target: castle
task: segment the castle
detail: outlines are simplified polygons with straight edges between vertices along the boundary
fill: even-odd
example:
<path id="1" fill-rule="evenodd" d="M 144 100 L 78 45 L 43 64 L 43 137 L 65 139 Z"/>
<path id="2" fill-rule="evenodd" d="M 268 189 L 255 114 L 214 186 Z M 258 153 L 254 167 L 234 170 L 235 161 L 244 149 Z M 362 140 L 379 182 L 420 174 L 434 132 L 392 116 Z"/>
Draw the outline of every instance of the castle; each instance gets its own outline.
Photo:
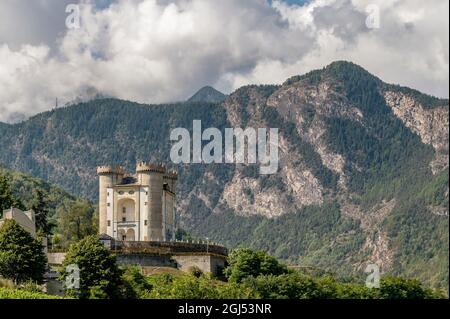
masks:
<path id="1" fill-rule="evenodd" d="M 202 240 L 179 241 L 174 239 L 177 222 L 175 209 L 177 172 L 167 170 L 164 165 L 141 162 L 137 164 L 135 174 L 127 174 L 123 167 L 101 166 L 96 168 L 99 179 L 99 241 L 115 253 L 117 265 L 137 265 L 145 275 L 170 270 L 188 271 L 194 267 L 216 276 L 220 275 L 226 264 L 228 253 L 227 248 L 221 245 Z M 63 264 L 67 252 L 52 251 L 47 254 L 48 264 L 53 271 L 47 275 L 47 290 L 54 294 L 63 294 L 62 283 L 57 280 L 58 276 L 55 270 Z"/>
<path id="2" fill-rule="evenodd" d="M 176 220 L 175 207 L 177 172 L 166 170 L 165 165 L 141 162 L 136 166 L 136 173 L 132 175 L 126 173 L 123 167 L 101 166 L 96 169 L 99 177 L 99 234 L 106 235 L 118 241 L 137 242 L 163 242 L 175 240 Z"/>

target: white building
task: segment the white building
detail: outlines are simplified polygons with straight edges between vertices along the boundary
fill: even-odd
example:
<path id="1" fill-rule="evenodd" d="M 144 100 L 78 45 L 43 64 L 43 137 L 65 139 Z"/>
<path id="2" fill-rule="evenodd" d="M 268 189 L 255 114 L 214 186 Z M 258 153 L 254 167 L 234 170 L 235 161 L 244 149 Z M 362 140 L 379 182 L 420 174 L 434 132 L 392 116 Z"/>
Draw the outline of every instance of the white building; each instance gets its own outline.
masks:
<path id="1" fill-rule="evenodd" d="M 120 241 L 169 241 L 174 239 L 175 233 L 175 191 L 177 176 L 177 172 L 169 171 L 162 165 L 141 162 L 137 166 L 135 175 L 127 175 L 122 167 L 101 166 L 96 169 L 99 176 L 99 232 Z"/>
<path id="2" fill-rule="evenodd" d="M 3 216 L 0 220 L 0 228 L 7 219 L 14 220 L 23 228 L 32 235 L 33 238 L 36 238 L 35 214 L 34 210 L 25 211 L 25 212 L 19 209 L 15 208 L 11 208 L 3 211 Z"/>

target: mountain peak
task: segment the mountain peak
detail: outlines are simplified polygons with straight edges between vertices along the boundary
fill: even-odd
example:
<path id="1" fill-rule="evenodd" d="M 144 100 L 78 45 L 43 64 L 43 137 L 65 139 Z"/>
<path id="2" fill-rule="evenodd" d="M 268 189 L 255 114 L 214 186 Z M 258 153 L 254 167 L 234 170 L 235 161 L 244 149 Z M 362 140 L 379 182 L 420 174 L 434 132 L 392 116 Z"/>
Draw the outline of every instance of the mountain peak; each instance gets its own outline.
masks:
<path id="1" fill-rule="evenodd" d="M 215 103 L 219 103 L 225 100 L 226 97 L 227 96 L 214 88 L 210 86 L 205 86 L 195 93 L 192 97 L 188 99 L 188 102 L 202 102 Z"/>
<path id="2" fill-rule="evenodd" d="M 322 76 L 330 76 L 342 80 L 347 78 L 348 76 L 357 74 L 360 76 L 366 77 L 377 82 L 382 82 L 379 79 L 362 67 L 354 63 L 349 61 L 339 60 L 340 61 L 335 61 L 325 67 L 321 69 L 314 70 L 302 75 L 293 76 L 287 80 L 284 84 L 287 85 L 297 82 L 301 80 L 307 79 L 314 82 L 318 81 L 324 77 Z"/>

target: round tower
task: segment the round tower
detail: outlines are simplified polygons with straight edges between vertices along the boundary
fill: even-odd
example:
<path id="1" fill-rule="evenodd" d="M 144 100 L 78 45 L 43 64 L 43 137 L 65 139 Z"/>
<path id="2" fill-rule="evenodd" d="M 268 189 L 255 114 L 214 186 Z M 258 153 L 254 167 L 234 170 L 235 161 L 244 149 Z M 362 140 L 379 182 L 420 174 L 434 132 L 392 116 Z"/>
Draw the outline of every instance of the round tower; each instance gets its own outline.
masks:
<path id="1" fill-rule="evenodd" d="M 163 178 L 164 188 L 166 191 L 164 194 L 163 205 L 164 209 L 163 214 L 164 214 L 163 219 L 165 226 L 164 228 L 165 240 L 175 240 L 176 224 L 176 214 L 175 210 L 176 192 L 176 182 L 178 178 L 178 173 L 173 170 L 168 170 Z"/>
<path id="2" fill-rule="evenodd" d="M 107 234 L 107 188 L 110 188 L 122 182 L 125 172 L 122 167 L 102 166 L 98 166 L 97 169 L 97 173 L 99 177 L 99 234 Z M 113 234 L 109 234 L 110 236 Z"/>
<path id="3" fill-rule="evenodd" d="M 136 170 L 138 182 L 143 186 L 148 186 L 149 191 L 148 192 L 147 203 L 148 209 L 146 213 L 147 214 L 148 226 L 146 230 L 147 232 L 146 236 L 151 241 L 163 241 L 163 225 L 162 206 L 163 184 L 163 177 L 166 171 L 165 165 L 141 162 L 137 164 Z"/>
<path id="4" fill-rule="evenodd" d="M 166 183 L 168 185 L 171 192 L 176 193 L 176 182 L 178 178 L 178 173 L 174 170 L 168 170 L 164 175 L 164 183 Z"/>

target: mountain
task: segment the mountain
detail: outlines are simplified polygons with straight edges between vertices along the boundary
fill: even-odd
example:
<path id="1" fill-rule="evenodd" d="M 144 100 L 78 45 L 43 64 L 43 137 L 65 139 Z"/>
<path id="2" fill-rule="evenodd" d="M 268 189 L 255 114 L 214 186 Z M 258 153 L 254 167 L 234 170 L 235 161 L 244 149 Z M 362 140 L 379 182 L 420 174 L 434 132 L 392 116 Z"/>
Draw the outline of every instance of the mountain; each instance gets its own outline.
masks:
<path id="1" fill-rule="evenodd" d="M 318 267 L 345 277 L 365 278 L 364 269 L 370 263 L 377 263 L 383 272 L 419 279 L 434 287 L 448 287 L 449 251 L 449 169 L 449 102 L 408 88 L 387 84 L 355 64 L 341 61 L 304 75 L 291 78 L 281 85 L 248 86 L 238 89 L 221 103 L 191 102 L 163 105 L 145 105 L 114 99 L 95 100 L 39 114 L 19 124 L 0 125 L 0 162 L 14 169 L 29 173 L 57 184 L 75 194 L 96 200 L 98 195 L 95 166 L 103 164 L 124 164 L 131 172 L 138 160 L 170 162 L 170 133 L 173 128 L 183 127 L 191 131 L 193 120 L 202 120 L 202 128 L 215 127 L 222 131 L 228 127 L 279 128 L 280 150 L 279 172 L 273 175 L 260 175 L 258 165 L 210 164 L 171 165 L 179 171 L 178 205 L 182 226 L 193 235 L 206 237 L 233 247 L 241 245 L 263 250 L 293 265 Z"/>
<path id="2" fill-rule="evenodd" d="M 188 102 L 198 102 L 215 103 L 219 103 L 223 102 L 226 98 L 226 95 L 220 92 L 212 87 L 208 86 L 205 86 L 195 93 L 192 97 L 188 99 Z"/>

